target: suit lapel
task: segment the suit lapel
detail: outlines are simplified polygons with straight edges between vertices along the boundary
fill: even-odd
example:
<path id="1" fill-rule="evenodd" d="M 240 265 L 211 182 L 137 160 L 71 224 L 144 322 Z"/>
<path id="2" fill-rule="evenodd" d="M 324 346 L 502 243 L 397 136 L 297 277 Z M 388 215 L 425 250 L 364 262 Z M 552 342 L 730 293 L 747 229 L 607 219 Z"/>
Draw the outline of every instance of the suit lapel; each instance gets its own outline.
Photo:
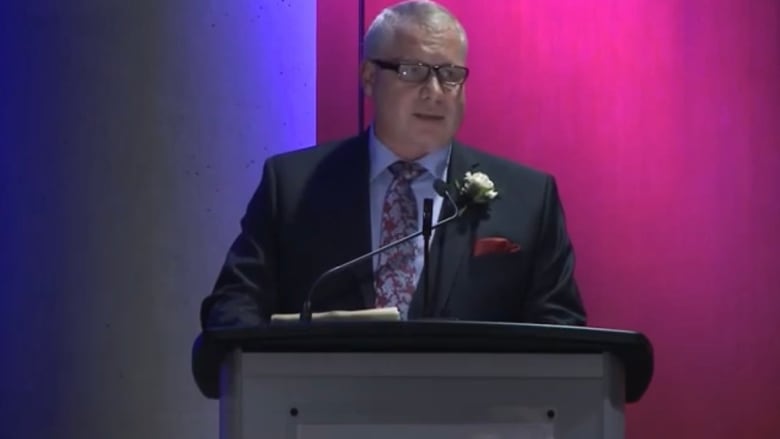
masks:
<path id="1" fill-rule="evenodd" d="M 355 216 L 354 228 L 352 232 L 356 235 L 353 253 L 356 257 L 372 250 L 371 228 L 370 189 L 369 179 L 370 169 L 368 143 L 368 132 L 365 131 L 356 146 L 357 151 L 355 161 L 351 162 L 359 165 L 350 167 L 355 169 L 355 174 L 352 181 L 365 182 L 361 184 L 355 184 L 353 188 L 354 192 L 354 201 L 356 209 L 360 214 Z M 375 303 L 375 293 L 373 273 L 373 259 L 369 258 L 358 265 L 354 271 L 356 280 L 366 308 L 373 308 Z"/>
<path id="2" fill-rule="evenodd" d="M 469 243 L 471 239 L 473 229 L 466 215 L 441 228 L 435 232 L 430 252 L 431 274 L 434 280 L 431 285 L 435 297 L 434 316 L 440 316 L 454 287 L 456 278 L 468 255 Z M 463 146 L 457 143 L 453 143 L 447 177 L 447 182 L 454 193 L 454 182 L 462 177 L 471 167 L 467 151 Z M 417 304 L 414 315 L 422 315 L 422 302 L 423 286 L 420 282 L 415 295 Z M 443 220 L 454 213 L 454 207 L 444 200 L 438 221 Z"/>
<path id="3" fill-rule="evenodd" d="M 368 142 L 367 131 L 357 137 L 333 158 L 338 166 L 328 166 L 327 169 L 337 169 L 337 172 L 329 177 L 331 182 L 337 184 L 330 189 L 329 194 L 335 194 L 339 204 L 335 211 L 340 213 L 334 217 L 331 233 L 340 237 L 338 246 L 331 251 L 341 256 L 338 264 L 346 262 L 371 250 L 370 200 L 369 184 L 369 159 L 367 143 Z M 367 307 L 373 307 L 374 297 L 372 261 L 369 259 L 358 264 L 349 270 Z"/>

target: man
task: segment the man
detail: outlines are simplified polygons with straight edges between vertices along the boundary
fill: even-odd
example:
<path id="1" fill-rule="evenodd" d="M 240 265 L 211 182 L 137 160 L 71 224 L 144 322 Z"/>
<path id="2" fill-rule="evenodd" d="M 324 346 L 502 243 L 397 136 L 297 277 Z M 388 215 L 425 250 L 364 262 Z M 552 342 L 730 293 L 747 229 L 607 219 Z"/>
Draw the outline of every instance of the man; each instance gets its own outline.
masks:
<path id="1" fill-rule="evenodd" d="M 461 24 L 444 8 L 430 1 L 409 1 L 384 9 L 366 32 L 360 76 L 364 92 L 374 103 L 375 115 L 371 128 L 359 136 L 269 158 L 264 165 L 262 180 L 243 217 L 241 232 L 232 246 L 212 294 L 202 303 L 201 318 L 203 327 L 261 325 L 274 313 L 299 313 L 311 286 L 322 272 L 421 228 L 423 198 L 434 198 L 433 219 L 444 219 L 456 209 L 433 189 L 436 179 L 445 180 L 466 210 L 460 218 L 434 231 L 430 247 L 430 287 L 434 298 L 423 310 L 423 239 L 398 246 L 321 282 L 313 294 L 313 311 L 397 307 L 405 320 L 423 317 L 579 325 L 587 322 L 573 274 L 574 258 L 554 180 L 551 176 L 479 151 L 452 140 L 464 114 L 467 38 Z M 469 181 L 469 189 L 483 189 L 481 199 L 458 192 Z M 491 182 L 498 196 L 489 191 Z"/>

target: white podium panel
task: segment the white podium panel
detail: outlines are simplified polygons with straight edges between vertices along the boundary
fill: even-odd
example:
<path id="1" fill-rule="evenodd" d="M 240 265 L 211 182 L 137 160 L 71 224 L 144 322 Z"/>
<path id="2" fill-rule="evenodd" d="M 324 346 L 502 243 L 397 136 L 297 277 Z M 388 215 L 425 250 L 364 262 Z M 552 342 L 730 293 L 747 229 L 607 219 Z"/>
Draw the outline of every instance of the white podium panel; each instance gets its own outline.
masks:
<path id="1" fill-rule="evenodd" d="M 252 438 L 295 439 L 407 438 L 412 439 L 557 439 L 624 438 L 624 373 L 618 361 L 609 354 L 381 353 L 245 353 L 234 351 L 223 365 L 220 432 L 222 439 Z"/>

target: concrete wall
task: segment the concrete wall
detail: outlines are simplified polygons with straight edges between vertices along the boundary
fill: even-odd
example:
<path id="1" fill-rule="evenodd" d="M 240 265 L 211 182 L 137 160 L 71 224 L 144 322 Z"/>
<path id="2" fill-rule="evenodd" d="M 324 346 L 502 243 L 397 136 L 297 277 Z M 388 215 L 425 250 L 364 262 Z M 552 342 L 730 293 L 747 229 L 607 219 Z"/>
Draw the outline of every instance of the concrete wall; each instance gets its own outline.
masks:
<path id="1" fill-rule="evenodd" d="M 199 301 L 208 294 L 247 201 L 259 180 L 263 160 L 270 154 L 309 145 L 315 140 L 315 0 L 194 1 L 186 0 L 57 0 L 6 1 L 0 8 L 0 54 L 4 63 L 0 81 L 0 343 L 0 436 L 11 438 L 211 438 L 217 435 L 217 403 L 201 398 L 190 376 L 190 346 L 198 330 Z"/>

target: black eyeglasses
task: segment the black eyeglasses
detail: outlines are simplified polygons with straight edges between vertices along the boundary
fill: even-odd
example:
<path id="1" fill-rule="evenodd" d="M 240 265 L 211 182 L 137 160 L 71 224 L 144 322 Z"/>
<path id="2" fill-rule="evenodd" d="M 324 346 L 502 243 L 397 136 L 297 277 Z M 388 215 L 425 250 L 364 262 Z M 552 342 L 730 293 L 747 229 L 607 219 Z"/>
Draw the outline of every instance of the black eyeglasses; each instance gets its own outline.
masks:
<path id="1" fill-rule="evenodd" d="M 432 71 L 435 73 L 440 84 L 450 86 L 458 86 L 464 83 L 467 78 L 469 73 L 469 69 L 463 66 L 451 65 L 432 65 L 420 62 L 392 62 L 375 59 L 371 61 L 381 68 L 396 71 L 400 79 L 407 82 L 418 83 L 422 83 L 428 80 Z"/>

